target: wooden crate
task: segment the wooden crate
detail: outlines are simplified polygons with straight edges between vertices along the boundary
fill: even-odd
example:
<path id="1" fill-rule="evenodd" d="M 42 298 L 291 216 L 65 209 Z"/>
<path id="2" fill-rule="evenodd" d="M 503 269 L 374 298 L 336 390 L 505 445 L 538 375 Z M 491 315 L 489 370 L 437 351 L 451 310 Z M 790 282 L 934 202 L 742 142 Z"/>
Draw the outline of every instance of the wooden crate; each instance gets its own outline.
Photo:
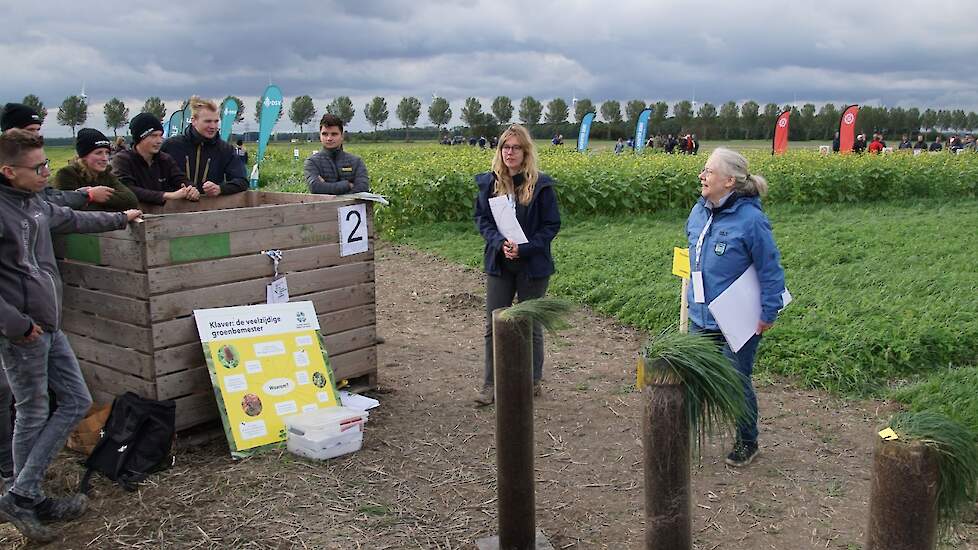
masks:
<path id="1" fill-rule="evenodd" d="M 308 300 L 314 302 L 337 381 L 346 378 L 361 387 L 376 385 L 377 351 L 372 209 L 367 203 L 369 252 L 343 257 L 339 255 L 337 208 L 359 201 L 328 196 L 251 191 L 192 203 L 173 200 L 163 207 L 148 207 L 143 223 L 130 224 L 128 229 L 98 234 L 58 236 L 55 247 L 64 284 L 63 327 L 77 355 L 94 400 L 106 402 L 127 390 L 154 399 L 174 399 L 177 406 L 177 429 L 184 429 L 217 417 L 215 398 L 192 313 L 196 309 L 264 303 L 274 264 L 261 250 L 279 249 L 284 253 L 278 272 L 287 274 L 291 301 Z"/>

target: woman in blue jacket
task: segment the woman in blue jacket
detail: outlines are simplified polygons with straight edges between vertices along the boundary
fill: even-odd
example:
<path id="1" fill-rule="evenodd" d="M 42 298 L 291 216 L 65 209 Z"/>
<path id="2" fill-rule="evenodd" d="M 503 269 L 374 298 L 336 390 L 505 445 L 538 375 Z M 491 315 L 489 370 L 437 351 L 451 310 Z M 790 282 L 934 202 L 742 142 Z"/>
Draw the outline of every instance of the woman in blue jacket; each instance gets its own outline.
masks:
<path id="1" fill-rule="evenodd" d="M 749 174 L 747 158 L 731 150 L 719 147 L 711 154 L 699 176 L 702 196 L 692 209 L 685 228 L 690 251 L 691 283 L 688 293 L 690 330 L 713 335 L 723 342 L 723 351 L 743 376 L 749 419 L 738 426 L 737 441 L 726 459 L 727 464 L 738 467 L 749 465 L 758 453 L 757 402 L 751 379 L 755 354 L 762 334 L 772 327 L 783 304 L 784 274 L 770 224 L 761 207 L 760 197 L 766 194 L 768 185 L 762 176 Z M 755 329 L 755 335 L 735 354 L 723 339 L 720 328 L 708 308 L 709 304 L 743 274 L 752 264 L 756 269 L 761 289 L 761 316 Z"/>
<path id="2" fill-rule="evenodd" d="M 492 312 L 496 309 L 512 306 L 514 297 L 521 301 L 541 297 L 546 293 L 550 277 L 555 271 L 550 246 L 560 227 L 561 223 L 556 196 L 551 178 L 538 171 L 536 148 L 527 130 L 521 125 L 511 125 L 500 137 L 493 159 L 491 171 L 477 176 L 478 194 L 475 205 L 475 221 L 478 229 L 485 240 L 484 267 L 487 277 L 485 348 L 485 361 L 483 387 L 476 398 L 477 403 L 485 406 L 494 402 L 493 351 L 492 344 Z M 528 242 L 520 244 L 506 238 L 500 233 L 488 203 L 491 197 L 507 197 L 509 203 L 515 207 L 516 217 Z M 532 338 L 534 395 L 540 395 L 544 355 L 542 327 L 535 323 Z"/>

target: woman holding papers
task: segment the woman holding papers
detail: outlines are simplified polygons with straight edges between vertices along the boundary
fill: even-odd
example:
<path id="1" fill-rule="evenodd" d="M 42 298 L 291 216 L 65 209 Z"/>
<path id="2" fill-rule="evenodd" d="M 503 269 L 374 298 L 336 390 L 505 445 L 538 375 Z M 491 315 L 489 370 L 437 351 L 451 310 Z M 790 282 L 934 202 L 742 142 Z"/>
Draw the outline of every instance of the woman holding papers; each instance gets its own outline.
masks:
<path id="1" fill-rule="evenodd" d="M 747 158 L 731 150 L 719 147 L 711 154 L 699 176 L 702 195 L 690 213 L 685 228 L 690 250 L 691 283 L 688 292 L 690 331 L 712 334 L 723 343 L 723 352 L 743 376 L 749 419 L 739 426 L 736 443 L 726 459 L 727 464 L 738 467 L 749 465 L 758 453 L 757 402 L 751 379 L 755 354 L 762 334 L 772 326 L 784 304 L 785 286 L 779 251 L 774 240 L 770 223 L 762 210 L 760 199 L 767 191 L 767 182 L 762 176 L 749 174 Z M 747 288 L 732 300 L 728 293 L 721 301 L 729 310 L 731 301 L 746 300 L 741 309 L 756 308 L 759 284 L 759 319 L 750 321 L 744 326 L 721 326 L 710 309 L 721 313 L 716 304 L 710 304 L 736 282 L 736 291 Z M 756 282 L 746 284 L 756 270 Z"/>
<path id="2" fill-rule="evenodd" d="M 512 306 L 514 297 L 521 301 L 542 297 L 555 270 L 550 248 L 551 242 L 560 229 L 561 222 L 553 180 L 537 170 L 537 152 L 528 131 L 521 125 L 512 125 L 500 135 L 490 171 L 475 177 L 479 192 L 475 205 L 475 219 L 477 227 L 485 240 L 484 269 L 487 275 L 484 385 L 475 401 L 481 405 L 494 403 L 494 387 L 492 329 L 492 312 L 496 309 Z M 533 330 L 533 371 L 534 395 L 540 395 L 544 355 L 542 327 L 535 323 Z"/>

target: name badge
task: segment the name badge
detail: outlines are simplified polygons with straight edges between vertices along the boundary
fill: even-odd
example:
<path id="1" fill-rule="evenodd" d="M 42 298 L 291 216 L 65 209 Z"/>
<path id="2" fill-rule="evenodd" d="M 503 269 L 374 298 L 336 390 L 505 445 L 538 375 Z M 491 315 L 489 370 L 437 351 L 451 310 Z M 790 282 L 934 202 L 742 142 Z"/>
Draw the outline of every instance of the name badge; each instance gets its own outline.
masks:
<path id="1" fill-rule="evenodd" d="M 693 286 L 694 302 L 697 303 L 705 303 L 705 296 L 702 273 L 701 271 L 695 271 L 691 273 L 691 281 Z"/>

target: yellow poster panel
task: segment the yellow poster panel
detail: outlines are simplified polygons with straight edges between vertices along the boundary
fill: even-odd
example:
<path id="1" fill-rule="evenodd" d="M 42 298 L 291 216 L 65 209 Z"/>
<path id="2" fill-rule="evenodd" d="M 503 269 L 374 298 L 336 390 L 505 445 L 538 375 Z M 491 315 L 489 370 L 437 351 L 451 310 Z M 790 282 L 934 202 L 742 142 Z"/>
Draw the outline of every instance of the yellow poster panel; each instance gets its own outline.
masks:
<path id="1" fill-rule="evenodd" d="M 249 449 L 285 440 L 284 417 L 338 404 L 330 370 L 322 352 L 317 332 L 313 329 L 259 337 L 252 337 L 207 342 L 216 381 L 226 413 L 228 429 L 237 451 Z"/>

